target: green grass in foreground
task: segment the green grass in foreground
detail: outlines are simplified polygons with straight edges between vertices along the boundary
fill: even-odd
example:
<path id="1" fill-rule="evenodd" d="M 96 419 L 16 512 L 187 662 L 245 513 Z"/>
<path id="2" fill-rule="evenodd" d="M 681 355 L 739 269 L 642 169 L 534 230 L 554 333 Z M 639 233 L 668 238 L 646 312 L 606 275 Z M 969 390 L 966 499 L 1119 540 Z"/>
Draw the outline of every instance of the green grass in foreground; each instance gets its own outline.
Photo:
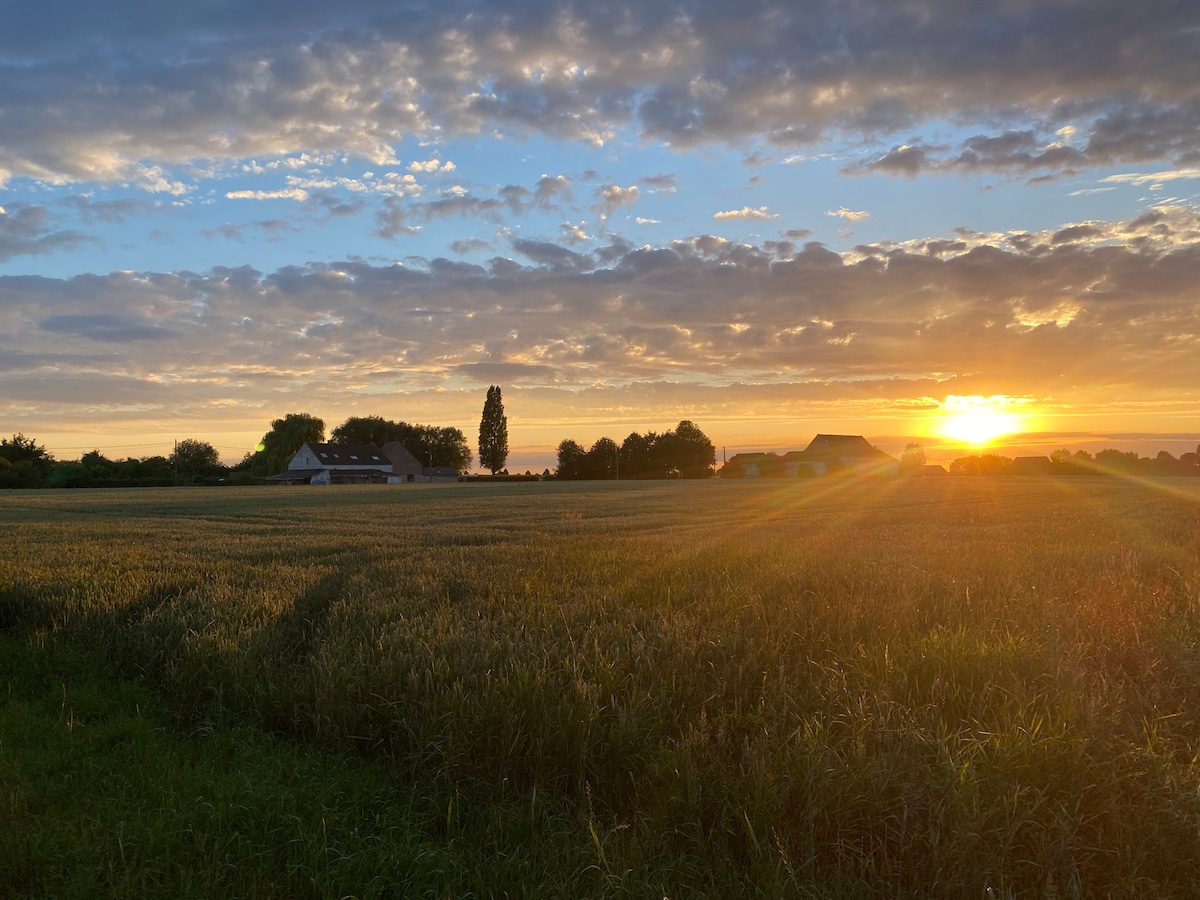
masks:
<path id="1" fill-rule="evenodd" d="M 758 484 L 522 485 L 406 489 L 173 491 L 17 494 L 0 499 L 8 541 L 0 565 L 0 676 L 0 815 L 0 892 L 23 896 L 404 896 L 1191 897 L 1200 894 L 1200 490 L 1188 483 L 1080 479 L 1067 483 L 1015 478 Z"/>
<path id="2" fill-rule="evenodd" d="M 561 802 L 543 794 L 518 797 L 488 790 L 398 778 L 387 764 L 314 752 L 246 727 L 200 727 L 187 734 L 172 728 L 153 697 L 142 685 L 97 678 L 70 657 L 0 638 L 0 674 L 7 682 L 7 698 L 0 710 L 0 812 L 6 824 L 0 831 L 0 897 L 328 897 L 533 895 L 567 877 L 573 890 L 600 891 L 605 882 L 593 847 L 581 841 Z"/>

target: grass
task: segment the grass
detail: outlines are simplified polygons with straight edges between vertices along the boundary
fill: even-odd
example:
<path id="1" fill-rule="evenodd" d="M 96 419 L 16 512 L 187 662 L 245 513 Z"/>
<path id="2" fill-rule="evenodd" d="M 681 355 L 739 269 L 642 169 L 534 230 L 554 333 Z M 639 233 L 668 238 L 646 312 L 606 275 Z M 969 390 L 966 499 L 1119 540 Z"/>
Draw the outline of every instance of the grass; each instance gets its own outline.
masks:
<path id="1" fill-rule="evenodd" d="M 1200 893 L 1200 487 L 1190 482 L 952 478 L 870 482 L 597 484 L 13 493 L 0 499 L 7 540 L 0 561 L 0 668 L 8 687 L 0 712 L 0 804 L 15 828 L 0 830 L 0 894 L 19 896 L 383 896 L 1191 897 Z"/>

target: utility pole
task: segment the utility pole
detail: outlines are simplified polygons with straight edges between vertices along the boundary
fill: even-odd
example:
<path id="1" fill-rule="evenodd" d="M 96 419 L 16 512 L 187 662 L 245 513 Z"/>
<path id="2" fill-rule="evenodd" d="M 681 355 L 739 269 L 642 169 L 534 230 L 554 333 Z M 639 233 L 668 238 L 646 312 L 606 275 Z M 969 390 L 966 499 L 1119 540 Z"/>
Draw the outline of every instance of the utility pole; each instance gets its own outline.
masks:
<path id="1" fill-rule="evenodd" d="M 178 461 L 178 439 L 174 439 L 173 466 L 173 481 L 177 487 L 179 484 Z"/>

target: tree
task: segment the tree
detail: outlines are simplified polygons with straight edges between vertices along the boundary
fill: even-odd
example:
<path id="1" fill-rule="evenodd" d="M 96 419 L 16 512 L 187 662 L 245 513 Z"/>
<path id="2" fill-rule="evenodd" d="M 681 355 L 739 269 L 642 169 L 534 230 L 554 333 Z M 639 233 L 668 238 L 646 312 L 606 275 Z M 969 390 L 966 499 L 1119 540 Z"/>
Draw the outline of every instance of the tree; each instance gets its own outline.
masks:
<path id="1" fill-rule="evenodd" d="M 490 470 L 492 475 L 504 468 L 508 454 L 507 418 L 504 413 L 500 386 L 490 386 L 482 413 L 479 436 L 479 455 L 480 465 Z"/>
<path id="2" fill-rule="evenodd" d="M 660 437 L 652 431 L 644 436 L 634 431 L 625 438 L 620 448 L 619 459 L 621 477 L 632 479 L 661 477 L 662 473 L 657 459 L 656 447 Z"/>
<path id="3" fill-rule="evenodd" d="M 1095 462 L 1098 467 L 1106 472 L 1132 474 L 1138 469 L 1139 459 L 1136 452 L 1123 452 L 1113 448 L 1107 448 L 1098 452 L 1095 457 Z"/>
<path id="4" fill-rule="evenodd" d="M 473 456 L 465 435 L 461 430 L 453 427 L 418 426 L 416 448 L 408 447 L 421 461 L 430 460 L 432 466 L 453 468 L 462 473 L 470 468 Z"/>
<path id="5" fill-rule="evenodd" d="M 902 471 L 914 471 L 925 465 L 927 460 L 924 448 L 920 443 L 911 442 L 907 444 L 902 452 L 899 463 L 899 466 Z"/>
<path id="6" fill-rule="evenodd" d="M 197 478 L 211 477 L 224 468 L 220 464 L 218 452 L 212 445 L 206 442 L 194 439 L 185 439 L 177 442 L 170 459 L 177 478 L 187 483 L 194 483 Z"/>
<path id="7" fill-rule="evenodd" d="M 465 435 L 458 428 L 411 424 L 401 421 L 392 421 L 376 416 L 350 418 L 333 430 L 331 438 L 334 442 L 352 444 L 372 444 L 380 448 L 393 441 L 400 443 L 424 465 L 453 468 L 460 472 L 470 469 L 472 454 Z"/>
<path id="8" fill-rule="evenodd" d="M 607 437 L 600 437 L 585 454 L 582 477 L 594 480 L 610 480 L 617 478 L 618 470 L 619 448 L 615 441 Z"/>
<path id="9" fill-rule="evenodd" d="M 668 473 L 677 475 L 684 478 L 707 478 L 713 475 L 716 458 L 714 445 L 696 425 L 688 420 L 682 420 L 673 432 L 669 432 L 665 440 L 669 453 Z"/>
<path id="10" fill-rule="evenodd" d="M 53 488 L 85 488 L 94 486 L 94 479 L 85 465 L 81 462 L 68 461 L 66 462 L 57 462 L 53 465 L 46 482 L 47 486 Z"/>
<path id="11" fill-rule="evenodd" d="M 10 464 L 0 472 L 0 487 L 17 488 L 38 488 L 44 486 L 54 463 L 54 457 L 31 438 L 26 438 L 22 433 L 17 433 L 10 439 L 0 439 L 0 456 Z"/>
<path id="12" fill-rule="evenodd" d="M 580 444 L 573 440 L 568 439 L 562 441 L 557 448 L 557 465 L 555 477 L 559 479 L 578 479 L 583 477 L 583 469 L 586 452 Z"/>
<path id="13" fill-rule="evenodd" d="M 347 444 L 372 444 L 381 448 L 389 442 L 397 441 L 406 445 L 413 437 L 417 427 L 404 422 L 394 422 L 378 416 L 351 417 L 332 431 L 330 438 L 331 442 Z"/>
<path id="14" fill-rule="evenodd" d="M 258 458 L 255 465 L 255 475 L 273 475 L 283 472 L 291 459 L 305 442 L 320 442 L 324 440 L 325 426 L 322 419 L 303 413 L 293 413 L 271 422 L 271 430 L 264 435 L 258 447 Z"/>

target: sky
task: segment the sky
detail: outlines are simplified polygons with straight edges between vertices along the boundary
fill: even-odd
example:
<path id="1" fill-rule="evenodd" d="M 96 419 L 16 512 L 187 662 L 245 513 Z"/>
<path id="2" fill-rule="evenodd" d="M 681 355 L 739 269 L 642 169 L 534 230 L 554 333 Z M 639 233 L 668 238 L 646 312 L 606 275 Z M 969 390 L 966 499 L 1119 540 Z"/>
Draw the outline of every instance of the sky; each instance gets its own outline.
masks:
<path id="1" fill-rule="evenodd" d="M 690 418 L 725 452 L 801 449 L 817 432 L 862 434 L 896 456 L 908 441 L 923 442 L 934 460 L 973 451 L 949 426 L 966 410 L 1009 417 L 1009 450 L 1091 449 L 1194 450 L 1200 441 L 1200 7 L 1191 0 L 980 0 L 691 0 L 682 3 L 447 0 L 440 2 L 51 1 L 0 4 L 0 435 L 29 435 L 63 460 L 97 448 L 112 458 L 169 453 L 175 439 L 206 439 L 232 464 L 287 412 L 319 415 L 330 430 L 352 415 L 462 428 L 473 447 L 488 385 L 503 386 L 513 469 L 553 467 L 556 444 L 668 429 Z"/>

